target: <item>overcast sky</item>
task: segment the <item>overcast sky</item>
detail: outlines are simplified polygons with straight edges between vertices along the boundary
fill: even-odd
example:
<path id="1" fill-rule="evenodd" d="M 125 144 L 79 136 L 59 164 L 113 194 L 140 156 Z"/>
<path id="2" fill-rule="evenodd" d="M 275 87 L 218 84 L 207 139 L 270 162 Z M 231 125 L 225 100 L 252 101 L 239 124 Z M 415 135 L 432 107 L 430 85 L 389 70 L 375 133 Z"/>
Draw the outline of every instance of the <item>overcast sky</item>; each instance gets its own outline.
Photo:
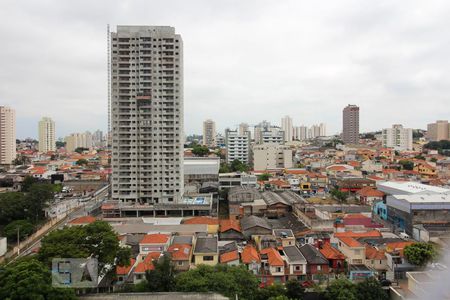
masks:
<path id="1" fill-rule="evenodd" d="M 117 25 L 171 25 L 183 36 L 185 71 L 185 130 L 186 134 L 201 133 L 202 121 L 208 118 L 215 120 L 219 130 L 244 122 L 255 124 L 265 119 L 277 124 L 284 115 L 289 114 L 296 125 L 326 122 L 329 134 L 341 131 L 342 108 L 349 103 L 360 105 L 360 131 L 378 130 L 396 123 L 415 128 L 426 128 L 426 124 L 437 119 L 450 119 L 450 1 L 342 1 L 242 1 L 186 1 L 114 1 L 110 0 L 68 1 L 10 1 L 0 0 L 0 105 L 9 105 L 17 110 L 17 138 L 37 137 L 37 122 L 43 115 L 55 119 L 58 137 L 74 132 L 107 128 L 106 24 Z"/>

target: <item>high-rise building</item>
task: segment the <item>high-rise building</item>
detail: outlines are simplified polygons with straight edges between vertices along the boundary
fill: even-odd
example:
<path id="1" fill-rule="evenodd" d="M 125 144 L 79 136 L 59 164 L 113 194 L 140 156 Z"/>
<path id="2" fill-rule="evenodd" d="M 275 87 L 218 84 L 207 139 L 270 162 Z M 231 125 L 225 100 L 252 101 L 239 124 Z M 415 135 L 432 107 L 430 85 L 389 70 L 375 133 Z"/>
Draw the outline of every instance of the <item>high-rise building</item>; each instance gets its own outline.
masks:
<path id="1" fill-rule="evenodd" d="M 294 138 L 299 141 L 303 141 L 307 139 L 308 137 L 308 129 L 306 126 L 302 125 L 303 126 L 298 126 L 294 128 Z"/>
<path id="2" fill-rule="evenodd" d="M 249 129 L 249 125 L 246 123 L 243 123 L 239 124 L 239 135 L 243 135 L 246 134 L 247 131 L 248 133 Z"/>
<path id="3" fill-rule="evenodd" d="M 319 136 L 327 136 L 326 128 L 326 124 L 324 123 L 320 123 L 319 126 L 320 130 L 319 131 Z"/>
<path id="4" fill-rule="evenodd" d="M 95 147 L 104 147 L 105 145 L 104 139 L 103 136 L 103 132 L 100 130 L 96 130 L 92 135 L 92 146 Z"/>
<path id="5" fill-rule="evenodd" d="M 44 152 L 54 151 L 56 150 L 55 127 L 55 123 L 51 118 L 47 117 L 43 117 L 39 122 L 38 126 L 39 142 L 39 152 L 46 153 Z"/>
<path id="6" fill-rule="evenodd" d="M 449 140 L 450 140 L 450 125 L 448 121 L 446 120 L 439 120 L 434 123 L 428 124 L 427 129 L 427 136 L 428 140 L 432 141 Z"/>
<path id="7" fill-rule="evenodd" d="M 412 128 L 403 128 L 403 126 L 399 124 L 393 124 L 392 128 L 382 129 L 382 141 L 383 147 L 389 148 L 393 148 L 398 151 L 413 150 L 413 133 Z"/>
<path id="8" fill-rule="evenodd" d="M 16 157 L 16 123 L 15 110 L 9 107 L 5 106 L 0 106 L 0 164 L 11 164 Z"/>
<path id="9" fill-rule="evenodd" d="M 183 45 L 181 36 L 175 32 L 175 28 L 166 26 L 117 26 L 117 31 L 111 33 L 111 73 L 112 171 L 112 200 L 117 200 L 122 202 L 155 204 L 160 203 L 179 203 L 183 195 L 183 111 Z"/>
<path id="10" fill-rule="evenodd" d="M 293 160 L 292 151 L 289 146 L 274 144 L 264 144 L 262 145 L 257 145 L 253 146 L 253 164 L 254 170 L 261 171 L 278 169 L 293 168 Z"/>
<path id="11" fill-rule="evenodd" d="M 343 135 L 342 133 L 343 142 L 347 144 L 359 144 L 359 107 L 355 105 L 349 105 L 343 109 Z"/>
<path id="12" fill-rule="evenodd" d="M 209 119 L 203 122 L 203 142 L 202 144 L 210 148 L 212 148 L 216 147 L 216 128 L 215 123 L 213 120 Z"/>
<path id="13" fill-rule="evenodd" d="M 87 132 L 81 133 L 73 133 L 66 137 L 65 138 L 66 145 L 65 148 L 67 152 L 74 152 L 77 148 L 81 148 L 90 149 L 93 147 L 93 139 L 92 135 L 88 130 Z"/>
<path id="14" fill-rule="evenodd" d="M 227 163 L 230 163 L 237 159 L 243 163 L 248 165 L 251 161 L 251 154 L 250 143 L 251 139 L 250 132 L 246 131 L 243 135 L 240 135 L 238 130 L 234 130 L 226 129 L 225 134 L 225 141 L 226 145 L 227 153 L 226 157 Z"/>
<path id="15" fill-rule="evenodd" d="M 293 139 L 293 125 L 292 120 L 289 116 L 285 116 L 285 117 L 281 119 L 282 129 L 284 131 L 285 137 L 285 142 L 291 142 Z"/>

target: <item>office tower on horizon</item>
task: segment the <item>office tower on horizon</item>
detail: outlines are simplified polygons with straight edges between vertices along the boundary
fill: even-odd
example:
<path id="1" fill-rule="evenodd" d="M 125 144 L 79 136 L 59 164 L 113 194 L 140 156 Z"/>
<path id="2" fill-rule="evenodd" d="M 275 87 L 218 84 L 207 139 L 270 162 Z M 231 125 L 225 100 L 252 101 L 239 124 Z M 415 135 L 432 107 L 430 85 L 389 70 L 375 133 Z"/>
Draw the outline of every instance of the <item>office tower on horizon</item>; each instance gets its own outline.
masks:
<path id="1" fill-rule="evenodd" d="M 39 122 L 38 124 L 39 146 L 39 152 L 44 153 L 51 151 L 55 151 L 56 149 L 55 127 L 55 123 L 51 118 L 47 117 L 43 117 Z"/>
<path id="2" fill-rule="evenodd" d="M 427 136 L 426 134 L 427 139 L 431 141 L 450 140 L 450 125 L 448 121 L 446 120 L 439 120 L 434 123 L 428 124 L 427 127 Z"/>
<path id="3" fill-rule="evenodd" d="M 9 107 L 5 106 L 0 106 L 0 165 L 6 165 L 11 164 L 16 157 L 16 119 L 15 110 Z"/>
<path id="4" fill-rule="evenodd" d="M 284 140 L 285 138 L 285 142 L 291 142 L 293 139 L 293 125 L 292 118 L 286 115 L 286 116 L 281 119 L 281 127 L 284 132 L 285 135 Z"/>
<path id="5" fill-rule="evenodd" d="M 183 45 L 181 35 L 177 34 L 174 27 L 164 26 L 117 26 L 117 31 L 111 33 L 111 111 L 112 141 L 112 199 L 122 202 L 147 204 L 170 203 L 179 203 L 183 195 L 183 105 Z"/>
<path id="6" fill-rule="evenodd" d="M 355 105 L 350 105 L 350 104 L 343 109 L 343 127 L 342 138 L 344 143 L 349 144 L 359 144 L 359 107 Z"/>
<path id="7" fill-rule="evenodd" d="M 203 121 L 203 139 L 202 144 L 210 148 L 212 148 L 216 147 L 216 126 L 214 121 L 210 119 Z"/>

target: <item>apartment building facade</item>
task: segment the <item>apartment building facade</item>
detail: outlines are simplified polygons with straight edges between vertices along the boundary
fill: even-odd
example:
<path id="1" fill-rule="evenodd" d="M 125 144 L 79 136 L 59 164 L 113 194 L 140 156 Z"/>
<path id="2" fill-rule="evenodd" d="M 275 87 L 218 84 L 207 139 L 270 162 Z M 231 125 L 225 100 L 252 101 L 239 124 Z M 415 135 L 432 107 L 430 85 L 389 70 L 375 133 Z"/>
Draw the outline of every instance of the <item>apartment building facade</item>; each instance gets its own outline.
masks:
<path id="1" fill-rule="evenodd" d="M 343 142 L 347 144 L 359 144 L 359 107 L 355 105 L 349 105 L 343 109 L 343 132 L 342 134 Z"/>
<path id="2" fill-rule="evenodd" d="M 16 117 L 15 110 L 9 107 L 5 106 L 0 106 L 0 164 L 3 165 L 11 164 L 16 157 Z"/>
<path id="3" fill-rule="evenodd" d="M 183 194 L 183 149 L 182 145 L 183 131 L 183 45 L 181 36 L 175 32 L 175 28 L 167 26 L 117 26 L 117 31 L 111 33 L 111 107 L 112 139 L 112 199 L 122 202 L 147 204 L 168 203 L 179 203 Z"/>
<path id="4" fill-rule="evenodd" d="M 202 144 L 210 148 L 212 148 L 216 147 L 216 126 L 214 121 L 210 119 L 203 121 L 203 140 Z"/>
<path id="5" fill-rule="evenodd" d="M 55 123 L 51 118 L 47 117 L 43 117 L 39 122 L 38 124 L 39 144 L 39 152 L 46 153 L 44 152 L 54 151 L 56 150 L 55 127 Z"/>
<path id="6" fill-rule="evenodd" d="M 449 120 L 439 120 L 434 123 L 428 124 L 427 129 L 427 138 L 431 141 L 450 140 L 450 125 L 448 121 Z"/>
<path id="7" fill-rule="evenodd" d="M 405 151 L 413 149 L 413 137 L 412 128 L 403 128 L 403 126 L 399 124 L 394 124 L 391 128 L 387 128 L 382 130 L 382 139 L 383 147 L 388 148 L 393 148 L 398 151 Z"/>
<path id="8" fill-rule="evenodd" d="M 227 129 L 225 132 L 225 140 L 227 152 L 226 159 L 227 163 L 230 163 L 236 159 L 247 165 L 251 163 L 251 150 L 250 145 L 251 139 L 250 132 L 246 131 L 243 135 L 240 135 L 238 130 L 233 130 Z"/>
<path id="9" fill-rule="evenodd" d="M 278 169 L 293 168 L 293 159 L 292 150 L 288 146 L 273 144 L 264 144 L 262 145 L 255 145 L 253 148 L 253 164 L 254 170 L 262 171 L 269 170 Z"/>

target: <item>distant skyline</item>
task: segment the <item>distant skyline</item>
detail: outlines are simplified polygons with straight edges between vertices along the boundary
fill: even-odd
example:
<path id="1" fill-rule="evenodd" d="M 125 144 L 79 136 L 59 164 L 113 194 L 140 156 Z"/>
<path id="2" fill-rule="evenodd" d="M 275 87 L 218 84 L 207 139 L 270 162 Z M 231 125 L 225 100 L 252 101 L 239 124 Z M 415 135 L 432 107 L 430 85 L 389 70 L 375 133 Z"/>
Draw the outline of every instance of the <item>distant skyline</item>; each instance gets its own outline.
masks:
<path id="1" fill-rule="evenodd" d="M 203 121 L 210 118 L 216 122 L 218 132 L 243 122 L 253 124 L 266 120 L 280 126 L 280 118 L 289 114 L 295 126 L 326 122 L 328 135 L 341 132 L 342 110 L 348 103 L 360 106 L 360 132 L 374 131 L 400 124 L 406 127 L 425 129 L 428 123 L 450 119 L 450 79 L 447 75 L 450 65 L 447 57 L 450 50 L 449 20 L 450 3 L 446 1 L 321 1 L 225 1 L 95 1 L 19 1 L 5 0 L 0 11 L 0 37 L 3 45 L 0 49 L 0 105 L 10 106 L 16 110 L 17 138 L 38 137 L 38 121 L 46 115 L 56 122 L 56 137 L 62 137 L 71 133 L 107 129 L 106 26 L 133 24 L 174 26 L 184 39 L 185 91 L 185 134 L 201 134 Z"/>

